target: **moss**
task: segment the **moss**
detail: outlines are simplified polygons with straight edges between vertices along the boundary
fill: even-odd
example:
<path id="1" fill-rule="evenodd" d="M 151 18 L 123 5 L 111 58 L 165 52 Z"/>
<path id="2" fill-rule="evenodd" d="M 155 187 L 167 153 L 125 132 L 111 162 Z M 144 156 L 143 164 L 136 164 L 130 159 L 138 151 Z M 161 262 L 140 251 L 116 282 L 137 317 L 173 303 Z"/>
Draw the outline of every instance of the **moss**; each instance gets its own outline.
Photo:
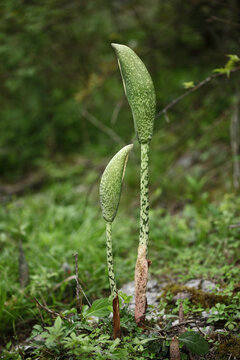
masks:
<path id="1" fill-rule="evenodd" d="M 215 341 L 219 342 L 219 345 L 215 355 L 216 355 L 218 360 L 227 360 L 230 358 L 236 359 L 240 359 L 240 338 L 236 336 L 228 334 L 228 335 L 219 334 L 215 334 L 210 337 L 213 341 Z"/>
<path id="2" fill-rule="evenodd" d="M 170 292 L 174 295 L 175 295 L 180 292 L 190 293 L 190 297 L 189 299 L 192 304 L 195 305 L 201 304 L 202 307 L 206 308 L 210 308 L 214 306 L 218 303 L 221 303 L 228 304 L 230 300 L 228 296 L 219 295 L 212 293 L 208 293 L 204 292 L 201 290 L 190 288 L 189 287 L 177 284 L 168 284 L 163 290 L 163 296 L 166 297 L 167 293 Z"/>

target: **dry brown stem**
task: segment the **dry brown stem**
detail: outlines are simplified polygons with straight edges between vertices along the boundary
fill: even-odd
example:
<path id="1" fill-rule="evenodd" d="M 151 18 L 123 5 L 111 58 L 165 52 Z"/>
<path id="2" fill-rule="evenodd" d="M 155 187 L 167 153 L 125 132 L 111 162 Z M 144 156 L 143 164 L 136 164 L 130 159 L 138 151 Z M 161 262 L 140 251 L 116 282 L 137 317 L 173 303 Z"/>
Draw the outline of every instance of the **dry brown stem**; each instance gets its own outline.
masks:
<path id="1" fill-rule="evenodd" d="M 135 277 L 135 319 L 136 323 L 140 326 L 143 326 L 144 324 L 147 305 L 146 293 L 147 289 L 148 267 L 148 261 L 146 257 L 147 249 L 146 245 L 140 245 L 138 249 L 138 257 L 136 262 Z"/>
<path id="2" fill-rule="evenodd" d="M 120 316 L 119 305 L 119 301 L 118 294 L 114 297 L 113 302 L 113 339 L 120 338 L 121 334 L 120 325 Z"/>
<path id="3" fill-rule="evenodd" d="M 181 360 L 180 356 L 179 341 L 177 337 L 175 335 L 171 341 L 170 346 L 170 360 Z"/>

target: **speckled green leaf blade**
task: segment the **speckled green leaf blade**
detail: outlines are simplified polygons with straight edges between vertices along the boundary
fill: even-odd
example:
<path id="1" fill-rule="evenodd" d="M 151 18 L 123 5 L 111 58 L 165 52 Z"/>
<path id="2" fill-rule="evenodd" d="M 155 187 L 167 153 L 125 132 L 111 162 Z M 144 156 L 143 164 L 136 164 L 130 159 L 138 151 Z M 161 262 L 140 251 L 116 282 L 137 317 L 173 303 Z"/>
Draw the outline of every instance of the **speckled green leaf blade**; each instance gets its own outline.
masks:
<path id="1" fill-rule="evenodd" d="M 148 143 L 152 137 L 155 116 L 156 100 L 155 91 L 151 77 L 142 60 L 138 57 L 132 49 L 124 45 L 116 44 L 111 44 L 116 51 L 116 52 L 121 73 L 125 92 L 133 114 L 135 130 L 140 143 Z"/>
<path id="2" fill-rule="evenodd" d="M 130 144 L 121 149 L 111 160 L 107 166 L 102 176 L 100 184 L 100 202 L 103 216 L 106 221 L 111 222 L 113 221 L 116 215 L 120 199 L 123 177 L 124 177 L 125 169 L 128 158 L 129 153 L 133 146 L 134 145 Z"/>

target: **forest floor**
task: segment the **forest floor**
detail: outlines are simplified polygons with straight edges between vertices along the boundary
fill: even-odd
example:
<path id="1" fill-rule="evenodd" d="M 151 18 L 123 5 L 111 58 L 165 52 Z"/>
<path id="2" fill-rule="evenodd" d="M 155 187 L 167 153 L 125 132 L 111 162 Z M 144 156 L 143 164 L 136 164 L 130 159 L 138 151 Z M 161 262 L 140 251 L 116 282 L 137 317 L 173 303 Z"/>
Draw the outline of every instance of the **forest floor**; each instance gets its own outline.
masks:
<path id="1" fill-rule="evenodd" d="M 127 206 L 127 194 L 121 201 L 119 213 L 113 225 L 113 240 L 114 262 L 118 287 L 124 286 L 120 298 L 122 339 L 112 340 L 111 306 L 106 262 L 105 239 L 105 224 L 102 218 L 98 202 L 98 189 L 99 169 L 93 170 L 84 175 L 84 185 L 78 181 L 83 169 L 82 164 L 67 171 L 53 168 L 51 179 L 37 190 L 20 191 L 21 195 L 1 195 L 0 227 L 0 359 L 106 359 L 170 359 L 170 343 L 179 338 L 182 359 L 203 359 L 236 360 L 240 358 L 240 293 L 240 251 L 239 247 L 240 225 L 240 198 L 233 194 L 226 194 L 218 201 L 209 201 L 207 197 L 202 197 L 200 201 L 188 201 L 176 211 L 171 212 L 155 200 L 150 213 L 150 235 L 149 258 L 152 262 L 150 270 L 149 304 L 145 329 L 136 328 L 132 312 L 131 283 L 133 279 L 137 250 L 139 213 L 135 202 Z M 78 267 L 80 283 L 83 290 L 83 305 L 81 314 L 76 313 L 75 253 L 78 253 Z M 131 186 L 126 185 L 126 193 L 131 192 Z"/>

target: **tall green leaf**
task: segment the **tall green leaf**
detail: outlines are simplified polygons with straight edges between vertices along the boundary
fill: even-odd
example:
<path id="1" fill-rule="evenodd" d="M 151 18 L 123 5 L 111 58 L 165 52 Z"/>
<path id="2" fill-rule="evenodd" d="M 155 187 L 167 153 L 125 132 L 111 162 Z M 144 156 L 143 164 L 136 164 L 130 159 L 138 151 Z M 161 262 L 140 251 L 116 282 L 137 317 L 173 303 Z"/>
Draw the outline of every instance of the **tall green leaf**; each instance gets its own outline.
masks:
<path id="1" fill-rule="evenodd" d="M 156 98 L 153 83 L 150 75 L 143 62 L 132 49 L 124 45 L 116 44 L 112 44 L 112 45 L 116 52 L 125 92 L 126 95 L 133 114 L 135 130 L 140 143 L 147 143 L 151 140 L 153 131 L 156 103 Z"/>

